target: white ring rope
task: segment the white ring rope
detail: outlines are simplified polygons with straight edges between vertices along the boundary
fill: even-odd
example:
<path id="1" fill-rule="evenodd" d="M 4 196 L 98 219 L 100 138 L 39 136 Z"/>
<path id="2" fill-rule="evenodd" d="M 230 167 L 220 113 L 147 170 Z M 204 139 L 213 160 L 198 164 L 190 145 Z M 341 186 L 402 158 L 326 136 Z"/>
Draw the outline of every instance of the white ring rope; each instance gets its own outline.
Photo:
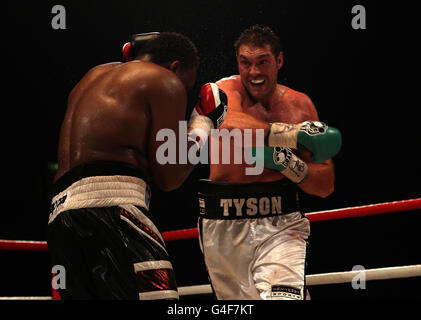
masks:
<path id="1" fill-rule="evenodd" d="M 374 280 L 383 280 L 400 278 L 421 277 L 421 264 L 417 265 L 413 265 L 397 267 L 390 267 L 371 269 L 365 269 L 354 271 L 339 272 L 319 274 L 310 275 L 306 276 L 306 286 L 321 285 L 343 283 L 352 282 L 355 277 L 362 275 L 365 281 Z M 212 290 L 210 284 L 205 284 L 201 285 L 178 287 L 179 295 L 183 296 L 205 294 L 212 294 Z M 24 296 L 20 297 L 0 297 L 0 300 L 52 300 L 52 297 L 46 296 Z"/>
<path id="2" fill-rule="evenodd" d="M 411 266 L 393 267 L 389 267 L 373 269 L 361 270 L 344 272 L 340 272 L 320 274 L 310 275 L 306 277 L 306 285 L 319 285 L 351 282 L 357 276 L 363 273 L 365 280 L 383 280 L 390 279 L 403 278 L 416 277 L 421 276 L 421 265 L 409 265 Z"/>
<path id="3" fill-rule="evenodd" d="M 380 280 L 402 278 L 416 277 L 421 276 L 421 265 L 409 265 L 411 266 L 391 267 L 372 269 L 352 271 L 318 274 L 306 276 L 306 286 L 320 285 L 351 282 L 357 276 L 363 274 L 366 281 L 373 280 Z M 186 295 L 207 294 L 211 294 L 212 290 L 209 284 L 181 287 L 177 288 L 180 296 Z"/>

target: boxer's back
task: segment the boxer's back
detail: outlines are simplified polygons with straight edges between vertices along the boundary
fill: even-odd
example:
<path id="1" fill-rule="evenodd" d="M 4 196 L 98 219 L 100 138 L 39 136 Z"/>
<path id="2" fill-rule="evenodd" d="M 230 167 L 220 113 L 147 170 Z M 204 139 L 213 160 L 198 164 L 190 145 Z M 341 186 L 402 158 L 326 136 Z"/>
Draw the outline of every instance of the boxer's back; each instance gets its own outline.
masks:
<path id="1" fill-rule="evenodd" d="M 104 64 L 91 69 L 74 88 L 69 96 L 67 109 L 60 135 L 58 155 L 59 169 L 56 175 L 56 179 L 76 165 L 97 160 L 110 161 L 119 161 L 131 164 L 140 169 L 144 174 L 148 176 L 148 164 L 147 151 L 149 135 L 150 115 L 148 100 L 148 92 L 161 68 L 151 63 L 137 61 L 123 64 L 119 63 Z"/>

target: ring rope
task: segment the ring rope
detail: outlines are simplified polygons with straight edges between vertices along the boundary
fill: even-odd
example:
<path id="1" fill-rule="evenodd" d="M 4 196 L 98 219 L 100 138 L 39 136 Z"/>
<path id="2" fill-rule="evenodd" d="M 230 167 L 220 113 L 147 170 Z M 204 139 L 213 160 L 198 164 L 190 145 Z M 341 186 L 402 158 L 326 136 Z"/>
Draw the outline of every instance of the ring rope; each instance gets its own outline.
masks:
<path id="1" fill-rule="evenodd" d="M 337 219 L 352 218 L 388 213 L 421 209 L 421 198 L 417 198 L 413 199 L 389 202 L 367 205 L 337 209 L 307 213 L 306 216 L 310 222 L 324 221 Z M 36 251 L 46 251 L 48 250 L 46 241 L 7 240 L 0 240 L 0 250 L 13 250 Z M 167 242 L 170 241 L 190 239 L 194 239 L 198 237 L 198 232 L 197 228 L 192 228 L 190 229 L 186 229 L 162 232 L 163 239 Z"/>
<path id="2" fill-rule="evenodd" d="M 352 282 L 355 277 L 363 273 L 365 281 L 376 280 L 381 280 L 401 278 L 420 277 L 421 275 L 421 265 L 408 265 L 410 266 L 394 267 L 390 267 L 371 269 L 352 271 L 317 274 L 306 276 L 306 285 L 308 286 L 332 284 L 345 283 Z M 186 295 L 208 294 L 212 294 L 212 288 L 208 283 L 203 285 L 199 285 L 182 287 L 177 288 L 181 296 Z"/>
<path id="3" fill-rule="evenodd" d="M 9 296 L 3 296 L 5 297 L 0 297 L 0 300 L 52 300 L 52 297 L 50 296 Z"/>
<path id="4" fill-rule="evenodd" d="M 421 276 L 421 264 L 417 265 L 413 265 L 397 267 L 389 267 L 372 269 L 352 271 L 342 272 L 337 272 L 321 274 L 310 275 L 306 277 L 306 284 L 311 285 L 317 285 L 332 284 L 352 282 L 354 278 L 362 273 L 364 274 L 365 280 L 384 280 L 389 279 L 404 278 L 417 277 Z"/>
<path id="5" fill-rule="evenodd" d="M 367 281 L 374 280 L 381 280 L 401 278 L 421 277 L 421 265 L 407 265 L 409 266 L 393 267 L 389 267 L 372 269 L 352 271 L 327 273 L 310 275 L 306 275 L 306 285 L 311 286 L 344 283 L 352 282 L 355 278 L 357 276 L 363 273 L 363 278 L 358 279 Z M 179 287 L 178 290 L 180 296 L 184 296 L 206 294 L 212 294 L 212 289 L 210 284 L 202 284 L 204 285 L 199 285 Z M 0 297 L 0 300 L 52 300 L 52 297 L 46 296 L 38 296 L 28 297 L 22 296 L 24 297 Z"/>
<path id="6" fill-rule="evenodd" d="M 404 200 L 389 202 L 367 205 L 322 211 L 307 213 L 306 216 L 311 222 L 324 221 L 337 219 L 352 218 L 381 214 L 412 210 L 421 209 L 421 198 L 416 198 L 414 199 Z"/>

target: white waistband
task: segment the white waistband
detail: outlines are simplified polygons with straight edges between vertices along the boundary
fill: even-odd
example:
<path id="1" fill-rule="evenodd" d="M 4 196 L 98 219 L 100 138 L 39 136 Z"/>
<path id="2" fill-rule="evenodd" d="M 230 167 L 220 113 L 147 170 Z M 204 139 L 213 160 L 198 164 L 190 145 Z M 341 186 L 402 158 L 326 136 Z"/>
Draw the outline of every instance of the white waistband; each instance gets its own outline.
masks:
<path id="1" fill-rule="evenodd" d="M 149 210 L 149 187 L 142 179 L 130 176 L 115 175 L 113 176 L 96 176 L 84 178 L 74 183 L 69 187 L 55 196 L 52 200 L 49 221 L 50 224 L 56 217 L 60 213 L 68 210 L 93 207 L 106 207 L 130 204 L 143 207 Z"/>

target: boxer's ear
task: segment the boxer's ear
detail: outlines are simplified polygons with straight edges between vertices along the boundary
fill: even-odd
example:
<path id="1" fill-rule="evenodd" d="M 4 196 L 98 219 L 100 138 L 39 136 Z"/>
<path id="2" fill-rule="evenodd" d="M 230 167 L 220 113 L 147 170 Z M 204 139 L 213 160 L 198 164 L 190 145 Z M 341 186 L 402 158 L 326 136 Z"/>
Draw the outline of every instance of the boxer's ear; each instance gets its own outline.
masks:
<path id="1" fill-rule="evenodd" d="M 176 60 L 172 62 L 171 61 L 169 68 L 172 72 L 176 73 L 178 69 L 179 69 L 181 65 L 180 61 Z"/>
<path id="2" fill-rule="evenodd" d="M 281 52 L 278 54 L 278 58 L 277 56 L 276 60 L 278 71 L 282 66 L 284 61 L 283 52 Z"/>

